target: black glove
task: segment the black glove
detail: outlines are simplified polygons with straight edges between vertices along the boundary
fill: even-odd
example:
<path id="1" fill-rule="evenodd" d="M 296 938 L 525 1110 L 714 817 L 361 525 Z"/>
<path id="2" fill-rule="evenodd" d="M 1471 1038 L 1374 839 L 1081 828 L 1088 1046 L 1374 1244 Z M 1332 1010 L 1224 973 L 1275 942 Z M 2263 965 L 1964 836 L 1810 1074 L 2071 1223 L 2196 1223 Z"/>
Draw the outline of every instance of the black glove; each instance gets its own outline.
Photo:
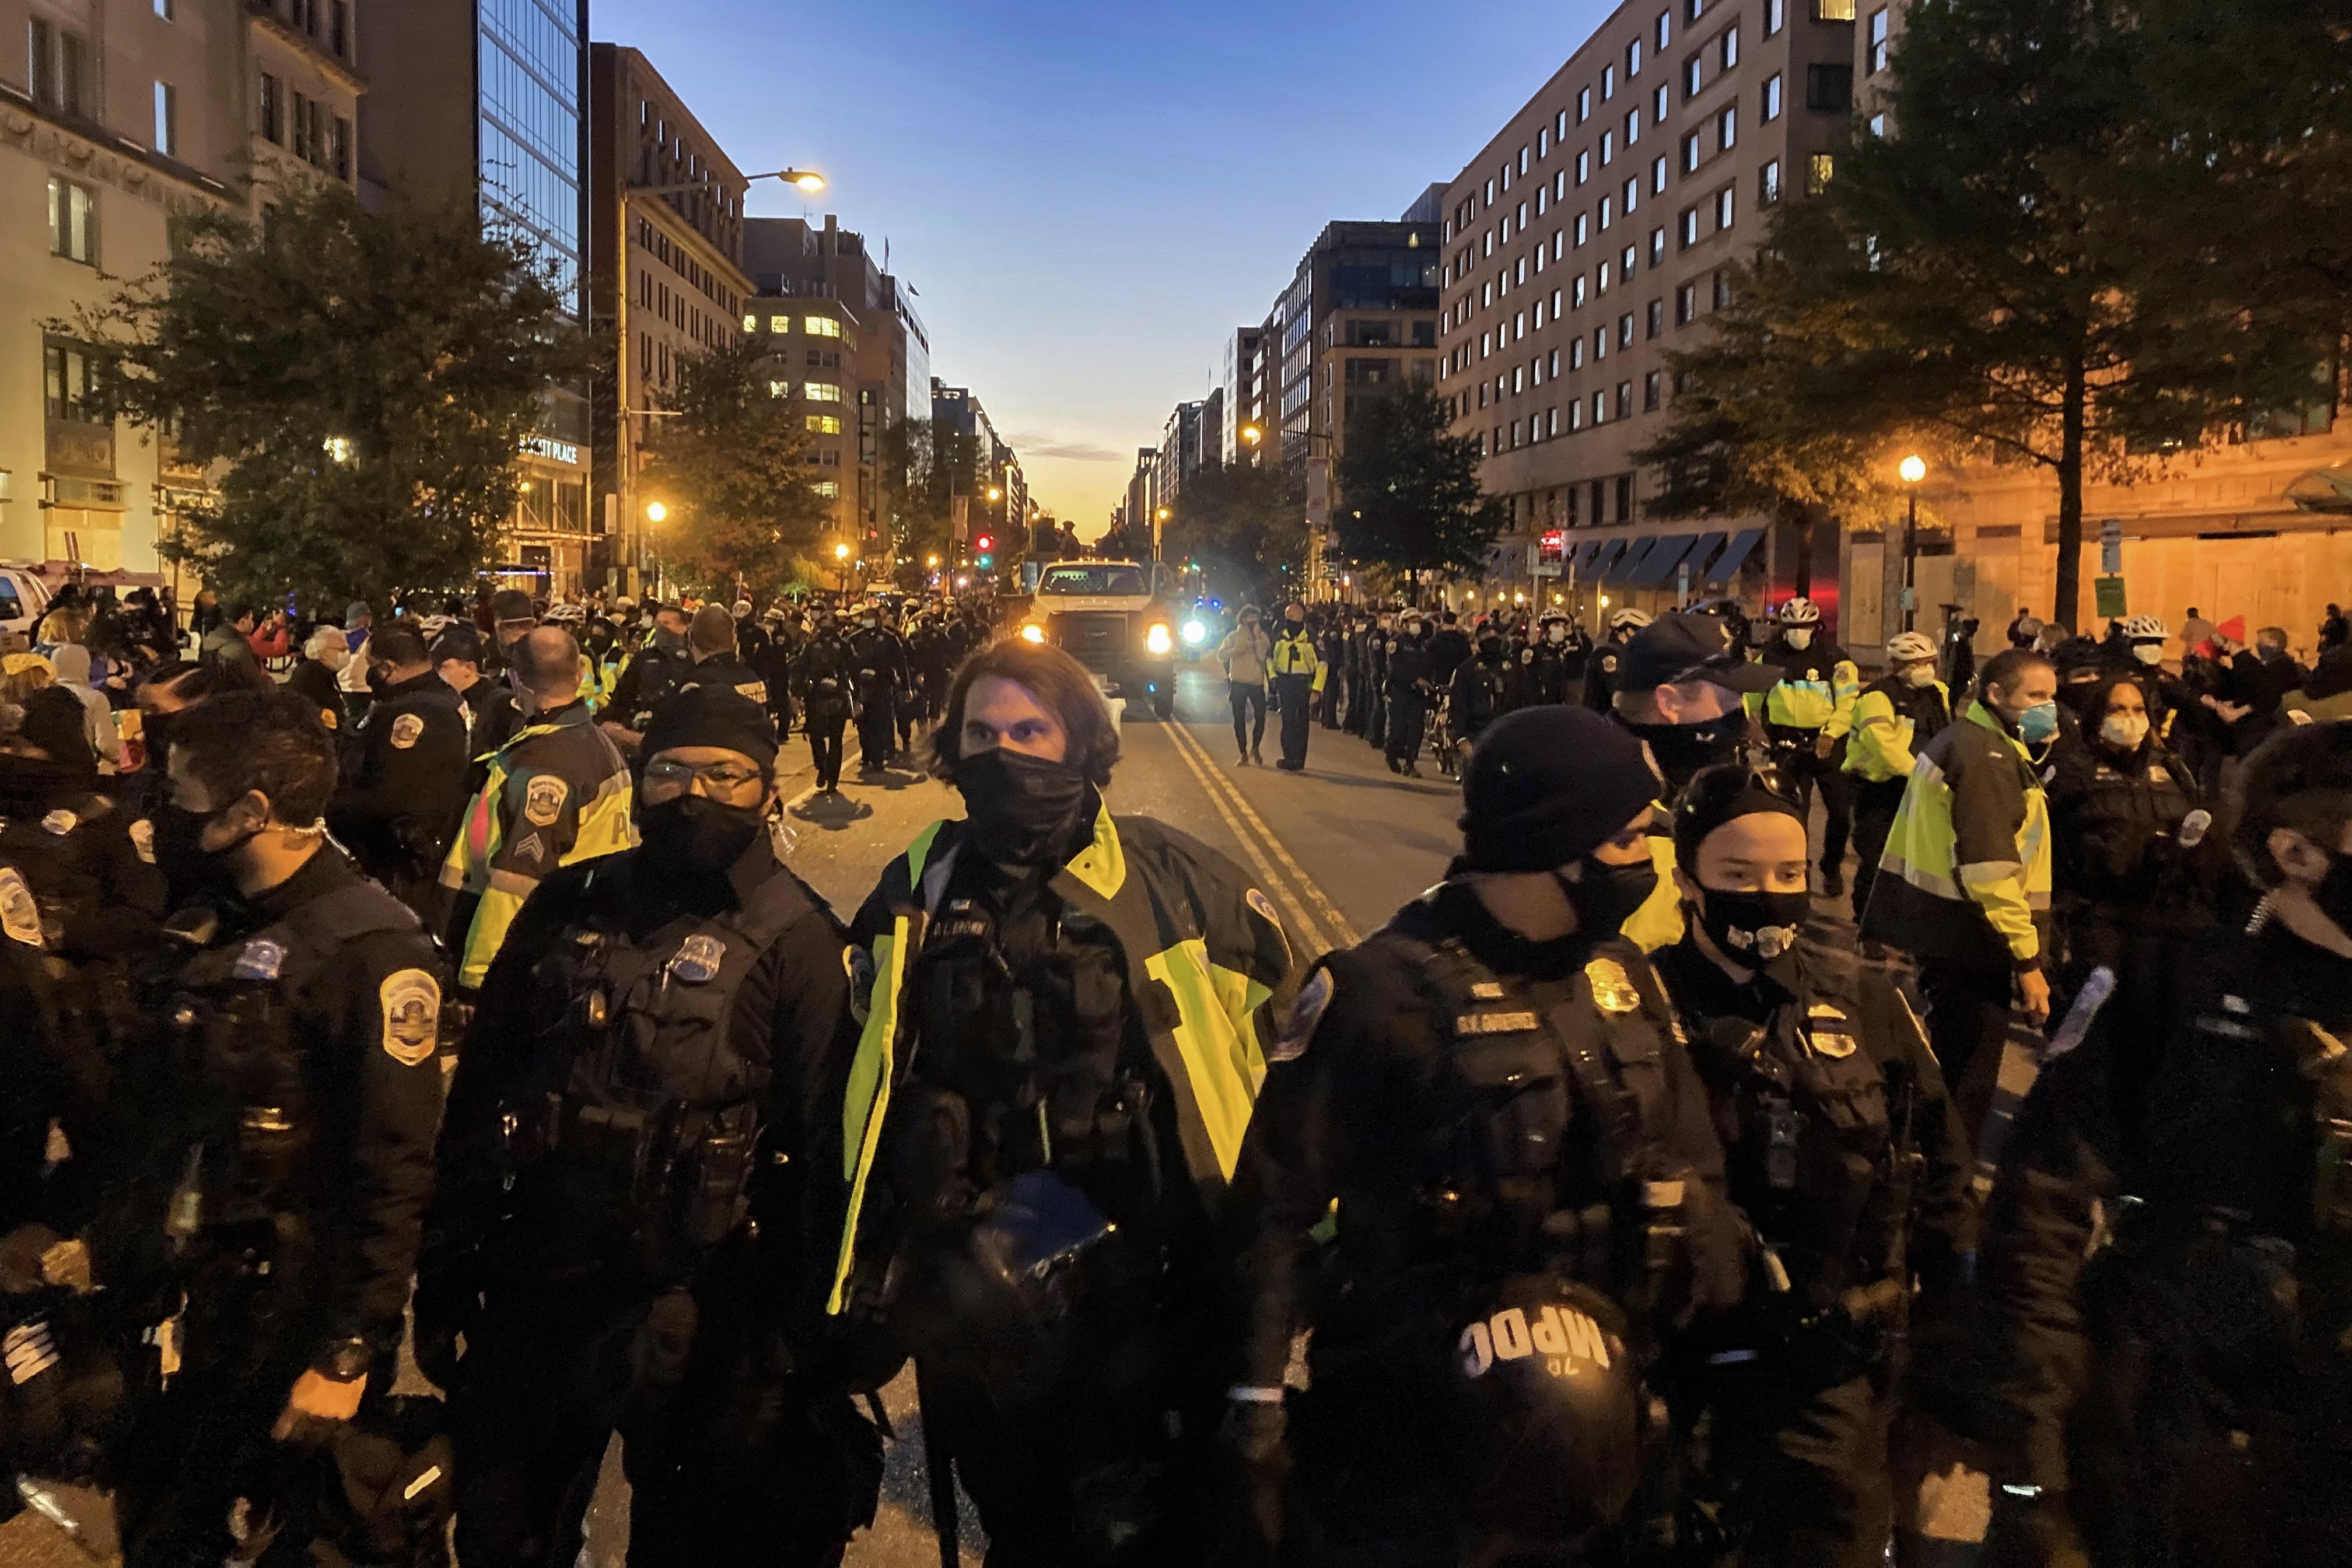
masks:
<path id="1" fill-rule="evenodd" d="M 1281 1403 L 1236 1401 L 1231 1405 L 1219 1432 L 1221 1513 L 1219 1549 L 1210 1560 L 1239 1568 L 1259 1568 L 1276 1563 L 1285 1526 L 1284 1495 L 1290 1464 L 1285 1440 L 1286 1412 Z"/>
<path id="2" fill-rule="evenodd" d="M 480 1316 L 478 1289 L 465 1268 L 447 1268 L 420 1274 L 412 1301 L 414 1353 L 418 1367 L 433 1384 L 446 1393 L 453 1388 L 460 1363 L 457 1339 L 475 1331 Z"/>

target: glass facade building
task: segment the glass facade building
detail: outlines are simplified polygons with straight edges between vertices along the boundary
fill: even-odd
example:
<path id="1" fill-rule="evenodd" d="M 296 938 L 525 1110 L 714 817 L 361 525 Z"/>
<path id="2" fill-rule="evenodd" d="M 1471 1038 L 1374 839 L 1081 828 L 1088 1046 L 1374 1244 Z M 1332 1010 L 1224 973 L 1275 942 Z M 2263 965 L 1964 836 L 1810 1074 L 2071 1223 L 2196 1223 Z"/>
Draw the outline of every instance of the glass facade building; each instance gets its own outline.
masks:
<path id="1" fill-rule="evenodd" d="M 585 17 L 579 0 L 479 0 L 478 37 L 479 100 L 478 151 L 481 201 L 487 224 L 521 232 L 542 252 L 554 280 L 584 321 L 586 263 L 583 201 L 584 148 Z"/>

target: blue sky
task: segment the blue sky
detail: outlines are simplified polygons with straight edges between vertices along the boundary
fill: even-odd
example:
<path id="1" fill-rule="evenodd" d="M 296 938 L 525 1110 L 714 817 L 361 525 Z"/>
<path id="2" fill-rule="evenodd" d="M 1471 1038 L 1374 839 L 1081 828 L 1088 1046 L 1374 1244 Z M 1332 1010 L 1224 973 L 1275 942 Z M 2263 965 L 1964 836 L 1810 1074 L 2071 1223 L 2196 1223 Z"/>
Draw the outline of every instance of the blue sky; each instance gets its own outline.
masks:
<path id="1" fill-rule="evenodd" d="M 1037 500 L 1091 536 L 1105 525 L 1141 446 L 1153 446 L 1172 404 L 1208 393 L 1231 327 L 1259 321 L 1326 221 L 1396 217 L 1427 184 L 1449 180 L 1613 7 L 1595 1 L 1458 0 L 1442 6 L 1382 0 L 1139 5 L 856 0 L 802 5 L 769 0 L 593 0 L 593 37 L 643 49 L 743 170 L 814 165 L 834 184 L 814 203 L 766 182 L 750 198 L 755 216 L 839 216 L 918 290 L 939 377 L 971 388 L 1021 455 Z"/>

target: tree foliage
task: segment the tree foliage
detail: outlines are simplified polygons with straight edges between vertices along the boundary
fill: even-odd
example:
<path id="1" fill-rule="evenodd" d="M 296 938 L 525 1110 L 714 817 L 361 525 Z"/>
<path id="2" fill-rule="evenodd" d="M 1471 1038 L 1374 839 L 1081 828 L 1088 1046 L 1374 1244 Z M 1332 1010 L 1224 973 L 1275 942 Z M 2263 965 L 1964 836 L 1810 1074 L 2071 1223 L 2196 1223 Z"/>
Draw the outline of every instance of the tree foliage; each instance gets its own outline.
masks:
<path id="1" fill-rule="evenodd" d="M 1268 602 L 1281 594 L 1296 592 L 1304 574 L 1307 544 L 1303 486 L 1297 478 L 1272 462 L 1265 466 L 1205 464 L 1186 479 L 1162 533 L 1163 560 L 1198 563 L 1209 585 L 1219 596 Z M 1147 550 L 1150 534 L 1147 524 L 1137 529 Z"/>
<path id="2" fill-rule="evenodd" d="M 763 602 L 782 593 L 802 575 L 801 561 L 815 556 L 830 508 L 814 489 L 808 458 L 813 444 L 801 398 L 777 395 L 761 343 L 748 338 L 680 360 L 674 416 L 656 422 L 641 494 L 662 498 L 670 513 L 656 531 L 657 548 L 667 572 L 704 595 L 732 599 L 740 591 Z"/>
<path id="3" fill-rule="evenodd" d="M 1480 489 L 1476 438 L 1450 434 L 1451 416 L 1431 387 L 1410 381 L 1385 395 L 1360 399 L 1347 426 L 1345 447 L 1335 473 L 1334 515 L 1342 549 L 1351 561 L 1406 572 L 1475 573 L 1483 569 L 1489 550 L 1508 521 L 1502 505 Z"/>
<path id="4" fill-rule="evenodd" d="M 471 203 L 430 207 L 402 201 L 371 214 L 341 182 L 315 181 L 282 190 L 267 225 L 215 212 L 174 220 L 169 260 L 67 328 L 99 347 L 100 394 L 112 412 L 165 432 L 184 462 L 222 466 L 215 507 L 158 549 L 228 594 L 272 598 L 289 590 L 311 606 L 382 596 L 396 587 L 458 588 L 492 563 L 518 498 L 517 450 L 539 423 L 549 387 L 586 374 L 593 353 L 524 244 L 484 229 Z"/>

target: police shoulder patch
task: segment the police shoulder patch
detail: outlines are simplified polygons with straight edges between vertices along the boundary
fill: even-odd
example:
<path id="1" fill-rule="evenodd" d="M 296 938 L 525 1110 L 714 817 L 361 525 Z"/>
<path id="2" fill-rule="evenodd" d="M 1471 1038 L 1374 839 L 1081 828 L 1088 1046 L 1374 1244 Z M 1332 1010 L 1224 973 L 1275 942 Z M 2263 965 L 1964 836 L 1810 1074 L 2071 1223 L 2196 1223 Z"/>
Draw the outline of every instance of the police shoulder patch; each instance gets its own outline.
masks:
<path id="1" fill-rule="evenodd" d="M 395 749 L 404 750 L 413 748 L 422 735 L 425 725 L 423 716 L 413 712 L 405 712 L 394 716 L 389 731 L 389 743 Z"/>
<path id="2" fill-rule="evenodd" d="M 695 933 L 686 937 L 667 968 L 677 980 L 690 984 L 705 984 L 719 973 L 722 966 L 726 947 L 722 939 L 705 933 Z"/>
<path id="3" fill-rule="evenodd" d="M 533 776 L 525 787 L 524 816 L 529 822 L 541 826 L 552 826 L 558 819 L 569 794 L 569 787 L 564 780 L 552 774 L 541 773 Z"/>
<path id="4" fill-rule="evenodd" d="M 154 826 L 152 819 L 142 817 L 133 821 L 128 826 L 128 836 L 140 859 L 150 866 L 156 863 L 154 845 Z"/>
<path id="5" fill-rule="evenodd" d="M 851 945 L 844 949 L 844 964 L 849 979 L 851 1012 L 862 1026 L 869 1014 L 871 994 L 878 971 L 871 951 L 864 946 Z"/>
<path id="6" fill-rule="evenodd" d="M 380 986 L 383 1024 L 382 1045 L 386 1053 L 403 1067 L 415 1067 L 428 1060 L 436 1050 L 441 995 L 438 981 L 425 969 L 403 969 L 386 977 Z"/>
<path id="7" fill-rule="evenodd" d="M 37 905 L 28 886 L 19 872 L 12 867 L 0 866 L 0 928 L 8 939 L 38 949 L 47 947 Z"/>
<path id="8" fill-rule="evenodd" d="M 1297 993 L 1281 1035 L 1267 1053 L 1268 1061 L 1291 1061 L 1304 1055 L 1320 1019 L 1333 997 L 1337 986 L 1328 967 L 1318 967 Z"/>

